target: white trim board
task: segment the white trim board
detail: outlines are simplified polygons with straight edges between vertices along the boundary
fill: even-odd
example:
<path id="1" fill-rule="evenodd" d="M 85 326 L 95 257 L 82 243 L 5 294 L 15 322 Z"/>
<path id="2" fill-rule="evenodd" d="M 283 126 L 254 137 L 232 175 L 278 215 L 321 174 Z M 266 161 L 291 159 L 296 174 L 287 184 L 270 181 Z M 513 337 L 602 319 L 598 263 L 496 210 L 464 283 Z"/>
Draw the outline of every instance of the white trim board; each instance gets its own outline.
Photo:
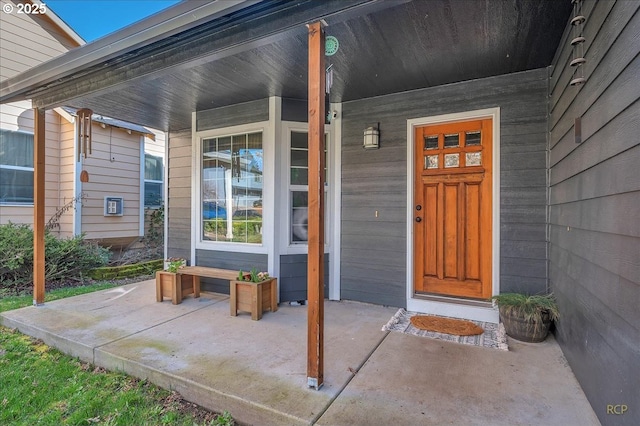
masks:
<path id="1" fill-rule="evenodd" d="M 413 290 L 413 256 L 414 228 L 413 224 L 414 184 L 414 131 L 415 127 L 433 124 L 480 119 L 492 119 L 493 131 L 493 176 L 492 189 L 493 193 L 492 214 L 492 295 L 499 294 L 500 248 L 500 122 L 500 107 L 411 119 L 407 120 L 407 214 L 406 218 L 407 226 L 407 241 L 406 286 L 407 310 L 495 323 L 499 321 L 498 311 L 488 303 L 484 306 L 465 303 L 461 298 L 458 304 L 455 298 L 446 298 L 427 300 L 423 297 L 414 297 Z"/>

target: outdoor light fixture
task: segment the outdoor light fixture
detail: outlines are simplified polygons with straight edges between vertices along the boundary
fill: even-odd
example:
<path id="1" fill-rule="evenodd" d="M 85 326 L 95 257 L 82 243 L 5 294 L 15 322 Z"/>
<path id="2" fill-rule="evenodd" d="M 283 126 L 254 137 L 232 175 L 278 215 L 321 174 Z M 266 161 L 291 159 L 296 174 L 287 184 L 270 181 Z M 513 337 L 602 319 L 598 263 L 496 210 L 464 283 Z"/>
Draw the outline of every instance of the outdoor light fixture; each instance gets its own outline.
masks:
<path id="1" fill-rule="evenodd" d="M 379 149 L 379 127 L 378 123 L 374 123 L 367 126 L 364 131 L 364 136 L 363 149 Z"/>

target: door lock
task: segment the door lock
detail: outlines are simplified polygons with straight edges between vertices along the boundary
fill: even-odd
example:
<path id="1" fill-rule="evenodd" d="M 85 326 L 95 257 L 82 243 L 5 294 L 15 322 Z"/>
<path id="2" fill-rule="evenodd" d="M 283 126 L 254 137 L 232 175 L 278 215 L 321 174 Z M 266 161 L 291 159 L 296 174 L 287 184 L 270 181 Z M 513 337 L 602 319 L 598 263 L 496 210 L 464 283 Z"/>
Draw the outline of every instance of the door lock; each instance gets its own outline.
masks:
<path id="1" fill-rule="evenodd" d="M 422 207 L 421 205 L 417 205 L 416 208 L 417 211 L 419 211 L 423 208 Z"/>
<path id="2" fill-rule="evenodd" d="M 417 217 L 416 216 L 415 221 L 419 223 L 420 221 L 421 223 L 422 219 L 421 217 Z"/>

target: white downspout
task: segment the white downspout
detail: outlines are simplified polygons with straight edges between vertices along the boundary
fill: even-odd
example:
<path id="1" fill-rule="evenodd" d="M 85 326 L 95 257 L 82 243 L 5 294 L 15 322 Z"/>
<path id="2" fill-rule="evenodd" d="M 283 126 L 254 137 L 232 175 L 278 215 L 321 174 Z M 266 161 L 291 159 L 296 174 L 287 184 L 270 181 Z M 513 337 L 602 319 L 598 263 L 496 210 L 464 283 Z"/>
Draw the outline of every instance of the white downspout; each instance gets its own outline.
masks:
<path id="1" fill-rule="evenodd" d="M 73 151 L 74 161 L 73 190 L 73 197 L 79 197 L 82 193 L 83 189 L 82 182 L 79 180 L 83 165 L 82 160 L 81 156 L 78 162 L 78 129 L 77 129 L 75 117 L 71 116 L 70 122 L 73 126 Z M 76 203 L 75 208 L 73 211 L 73 236 L 79 236 L 82 232 L 82 212 L 83 202 L 81 198 Z"/>

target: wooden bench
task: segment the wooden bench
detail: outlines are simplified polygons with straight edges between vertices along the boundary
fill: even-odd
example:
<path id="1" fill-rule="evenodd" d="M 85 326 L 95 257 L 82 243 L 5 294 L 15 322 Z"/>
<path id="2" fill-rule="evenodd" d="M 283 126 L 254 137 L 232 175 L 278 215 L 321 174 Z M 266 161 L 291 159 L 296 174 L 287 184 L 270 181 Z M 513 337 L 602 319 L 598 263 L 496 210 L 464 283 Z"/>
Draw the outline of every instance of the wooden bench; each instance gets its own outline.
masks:
<path id="1" fill-rule="evenodd" d="M 238 278 L 239 271 L 217 268 L 198 266 L 186 266 L 178 270 L 178 274 L 185 276 L 192 276 L 194 298 L 195 297 L 199 297 L 200 293 L 200 278 L 202 277 L 227 280 L 232 281 Z"/>
<path id="2" fill-rule="evenodd" d="M 184 266 L 178 270 L 175 274 L 171 274 L 161 271 L 156 274 L 156 297 L 159 303 L 166 297 L 171 297 L 171 301 L 175 305 L 182 302 L 183 297 L 191 294 L 195 297 L 200 297 L 200 277 L 215 278 L 232 281 L 238 278 L 238 271 L 234 271 L 229 269 L 209 268 L 205 266 Z M 174 280 L 170 280 L 172 275 Z"/>
<path id="3" fill-rule="evenodd" d="M 170 286 L 163 284 L 162 271 L 157 273 L 156 286 L 157 301 L 161 302 L 165 296 L 171 296 L 173 305 L 181 303 L 183 296 L 193 294 L 195 299 L 200 296 L 200 278 L 204 277 L 217 279 L 230 280 L 230 316 L 236 316 L 238 311 L 249 311 L 253 320 L 260 320 L 264 311 L 270 310 L 272 312 L 278 311 L 277 296 L 277 278 L 272 278 L 259 284 L 247 281 L 237 281 L 240 271 L 198 266 L 184 266 L 175 273 L 175 278 Z M 245 279 L 250 277 L 250 272 L 242 272 Z"/>

